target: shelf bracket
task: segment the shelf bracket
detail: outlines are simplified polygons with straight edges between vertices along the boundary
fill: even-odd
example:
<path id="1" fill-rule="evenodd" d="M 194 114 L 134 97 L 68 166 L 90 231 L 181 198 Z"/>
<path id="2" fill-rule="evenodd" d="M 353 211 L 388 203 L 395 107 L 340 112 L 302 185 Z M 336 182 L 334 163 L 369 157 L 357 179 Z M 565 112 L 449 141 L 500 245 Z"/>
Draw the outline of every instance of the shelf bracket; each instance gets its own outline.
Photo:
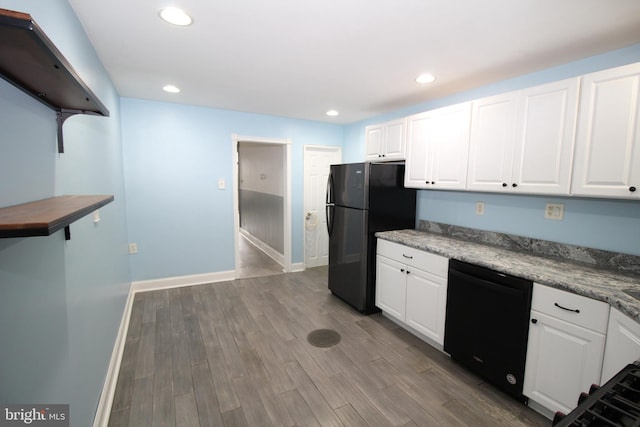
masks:
<path id="1" fill-rule="evenodd" d="M 67 240 L 67 241 L 71 239 L 70 228 L 70 226 L 68 225 L 64 227 L 65 240 Z"/>
<path id="2" fill-rule="evenodd" d="M 56 112 L 57 120 L 57 133 L 58 153 L 64 153 L 63 129 L 63 125 L 66 120 L 70 117 L 81 112 L 78 111 L 61 109 Z"/>

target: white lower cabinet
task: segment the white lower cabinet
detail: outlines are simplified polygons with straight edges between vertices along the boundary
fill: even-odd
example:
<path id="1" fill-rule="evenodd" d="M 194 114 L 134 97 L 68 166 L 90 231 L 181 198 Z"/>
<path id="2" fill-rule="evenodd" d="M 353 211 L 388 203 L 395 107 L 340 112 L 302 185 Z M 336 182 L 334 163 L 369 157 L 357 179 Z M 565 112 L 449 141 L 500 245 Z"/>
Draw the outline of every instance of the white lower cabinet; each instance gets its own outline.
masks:
<path id="1" fill-rule="evenodd" d="M 592 299 L 534 283 L 523 394 L 548 411 L 548 415 L 560 411 L 568 414 L 576 405 L 580 392 L 589 390 L 590 385 L 600 383 L 606 330 L 609 313 L 609 305 Z"/>
<path id="2" fill-rule="evenodd" d="M 444 327 L 446 304 L 446 291 L 448 267 L 448 258 L 422 251 L 402 245 L 384 240 L 378 240 L 376 284 L 376 305 L 386 314 L 394 318 L 436 343 L 442 345 L 444 341 Z"/>
<path id="3" fill-rule="evenodd" d="M 606 346 L 603 365 L 602 375 L 600 384 L 603 384 L 613 377 L 614 375 L 628 364 L 640 359 L 640 325 L 634 320 L 623 314 L 618 310 L 612 307 L 611 310 L 607 332 Z"/>

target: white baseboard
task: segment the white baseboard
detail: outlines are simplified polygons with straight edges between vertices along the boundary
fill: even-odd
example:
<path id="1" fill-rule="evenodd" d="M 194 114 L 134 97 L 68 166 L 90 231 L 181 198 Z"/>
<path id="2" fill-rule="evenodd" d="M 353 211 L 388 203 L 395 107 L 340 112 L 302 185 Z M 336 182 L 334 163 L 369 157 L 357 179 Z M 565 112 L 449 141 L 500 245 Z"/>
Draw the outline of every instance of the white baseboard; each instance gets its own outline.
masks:
<path id="1" fill-rule="evenodd" d="M 236 276 L 235 270 L 219 272 L 158 279 L 132 282 L 130 288 L 109 364 L 103 388 L 94 419 L 93 427 L 107 427 L 110 415 L 126 340 L 134 297 L 136 293 L 157 290 L 234 280 Z"/>
<path id="2" fill-rule="evenodd" d="M 236 278 L 236 274 L 235 270 L 230 270 L 228 271 L 182 276 L 148 280 L 140 281 L 134 281 L 132 284 L 132 290 L 134 293 L 188 286 L 204 284 L 223 281 L 233 280 Z"/>
<path id="3" fill-rule="evenodd" d="M 130 286 L 129 292 L 113 349 L 102 391 L 94 419 L 93 427 L 107 427 L 110 415 L 114 397 L 121 363 L 125 345 L 126 337 L 129 325 L 131 311 L 135 294 Z"/>
<path id="4" fill-rule="evenodd" d="M 292 263 L 291 268 L 291 272 L 300 272 L 305 270 L 305 267 L 304 262 L 301 262 L 297 263 Z"/>
<path id="5" fill-rule="evenodd" d="M 240 235 L 248 240 L 253 245 L 275 261 L 280 265 L 284 267 L 284 255 L 280 253 L 276 250 L 261 240 L 244 229 L 240 228 L 239 231 Z"/>

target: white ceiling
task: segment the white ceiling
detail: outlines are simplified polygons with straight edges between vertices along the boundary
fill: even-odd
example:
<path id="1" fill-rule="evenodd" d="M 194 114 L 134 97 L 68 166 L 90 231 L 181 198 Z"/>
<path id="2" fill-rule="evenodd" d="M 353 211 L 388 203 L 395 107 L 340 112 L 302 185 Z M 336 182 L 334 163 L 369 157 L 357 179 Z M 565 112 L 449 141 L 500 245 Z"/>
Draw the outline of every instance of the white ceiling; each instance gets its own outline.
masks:
<path id="1" fill-rule="evenodd" d="M 339 123 L 351 123 L 440 97 L 640 42 L 640 0 L 234 0 L 69 0 L 121 96 Z M 179 6 L 192 15 L 194 22 L 189 28 L 172 26 L 159 19 L 159 10 L 167 6 Z M 436 82 L 426 86 L 413 81 L 419 73 L 427 71 L 436 75 Z M 170 83 L 181 88 L 181 93 L 173 95 L 163 92 L 161 87 Z M 339 109 L 340 116 L 333 118 L 324 115 L 328 109 Z"/>

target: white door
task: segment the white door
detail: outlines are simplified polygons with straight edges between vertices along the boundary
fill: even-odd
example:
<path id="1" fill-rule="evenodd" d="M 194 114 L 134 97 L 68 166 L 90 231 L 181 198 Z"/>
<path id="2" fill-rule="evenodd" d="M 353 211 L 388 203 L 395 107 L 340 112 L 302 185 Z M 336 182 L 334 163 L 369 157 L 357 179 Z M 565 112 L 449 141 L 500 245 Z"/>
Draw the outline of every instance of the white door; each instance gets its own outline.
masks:
<path id="1" fill-rule="evenodd" d="M 444 336 L 447 284 L 447 279 L 418 269 L 409 268 L 406 281 L 406 323 L 412 327 L 437 343 L 443 345 L 444 341 Z"/>
<path id="2" fill-rule="evenodd" d="M 304 238 L 305 246 L 304 255 L 306 268 L 328 265 L 328 237 L 325 212 L 325 198 L 327 182 L 331 164 L 339 164 L 342 160 L 341 147 L 309 146 L 304 146 L 304 225 L 305 233 Z"/>

